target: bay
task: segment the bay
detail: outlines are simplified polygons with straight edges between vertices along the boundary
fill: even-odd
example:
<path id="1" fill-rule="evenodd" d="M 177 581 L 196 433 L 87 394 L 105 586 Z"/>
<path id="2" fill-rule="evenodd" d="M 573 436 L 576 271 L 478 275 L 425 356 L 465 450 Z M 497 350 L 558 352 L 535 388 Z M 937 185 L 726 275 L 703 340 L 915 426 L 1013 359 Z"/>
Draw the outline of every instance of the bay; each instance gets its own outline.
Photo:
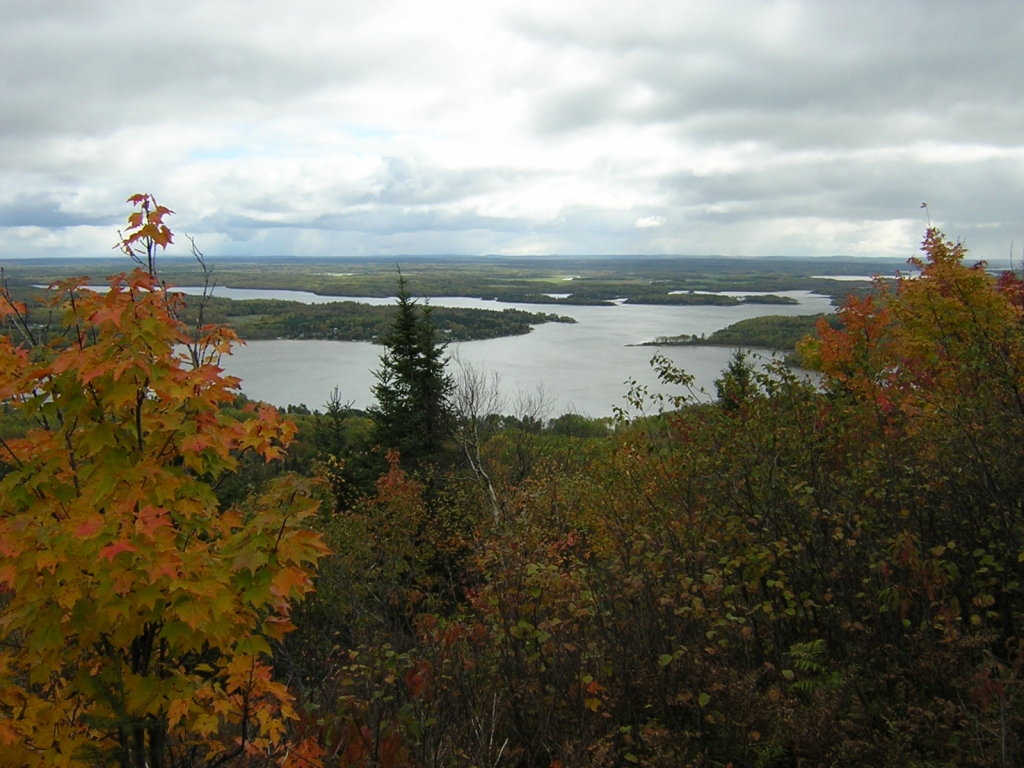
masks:
<path id="1" fill-rule="evenodd" d="M 511 402 L 520 393 L 532 394 L 542 387 L 550 404 L 552 417 L 570 411 L 593 417 L 611 416 L 616 405 L 623 406 L 631 378 L 655 391 L 661 389 L 649 360 L 658 352 L 695 377 L 696 386 L 705 390 L 704 398 L 713 399 L 713 382 L 727 365 L 732 352 L 730 348 L 687 346 L 657 348 L 633 346 L 660 336 L 709 334 L 743 319 L 771 314 L 793 316 L 832 311 L 829 298 L 804 291 L 780 292 L 797 300 L 796 305 L 679 306 L 618 304 L 611 306 L 588 306 L 512 303 L 457 297 L 431 298 L 430 305 L 495 309 L 513 308 L 572 316 L 576 324 L 550 323 L 537 326 L 527 335 L 452 344 L 448 350 L 457 362 L 480 370 L 497 373 L 503 392 Z M 343 399 L 359 409 L 372 405 L 373 372 L 378 366 L 382 347 L 365 342 L 282 340 L 253 341 L 239 346 L 221 362 L 227 373 L 240 377 L 245 395 L 280 406 L 303 404 L 321 411 L 335 386 Z M 320 303 L 347 300 L 378 304 L 392 303 L 394 299 L 330 297 L 295 291 L 240 290 L 217 287 L 216 295 L 231 298 L 271 298 Z M 767 358 L 771 354 L 763 349 L 754 351 Z M 199 289 L 179 289 L 193 294 Z"/>

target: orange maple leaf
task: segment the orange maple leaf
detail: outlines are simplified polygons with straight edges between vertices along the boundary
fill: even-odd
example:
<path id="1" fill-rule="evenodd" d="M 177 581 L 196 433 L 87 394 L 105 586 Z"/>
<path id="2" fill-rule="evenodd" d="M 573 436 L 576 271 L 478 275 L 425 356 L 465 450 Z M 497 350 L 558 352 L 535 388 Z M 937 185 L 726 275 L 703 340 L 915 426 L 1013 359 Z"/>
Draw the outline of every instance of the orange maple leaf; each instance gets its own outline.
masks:
<path id="1" fill-rule="evenodd" d="M 99 557 L 112 562 L 114 557 L 123 552 L 136 552 L 137 548 L 129 541 L 121 539 L 102 548 L 99 553 Z"/>
<path id="2" fill-rule="evenodd" d="M 153 537 L 156 531 L 162 528 L 170 526 L 167 510 L 156 507 L 151 505 L 147 505 L 140 510 L 136 517 L 135 527 L 138 532 L 142 533 L 151 538 Z"/>
<path id="3" fill-rule="evenodd" d="M 104 520 L 103 515 L 95 514 L 86 518 L 82 523 L 74 532 L 75 537 L 80 538 L 88 538 L 94 535 L 102 527 Z"/>

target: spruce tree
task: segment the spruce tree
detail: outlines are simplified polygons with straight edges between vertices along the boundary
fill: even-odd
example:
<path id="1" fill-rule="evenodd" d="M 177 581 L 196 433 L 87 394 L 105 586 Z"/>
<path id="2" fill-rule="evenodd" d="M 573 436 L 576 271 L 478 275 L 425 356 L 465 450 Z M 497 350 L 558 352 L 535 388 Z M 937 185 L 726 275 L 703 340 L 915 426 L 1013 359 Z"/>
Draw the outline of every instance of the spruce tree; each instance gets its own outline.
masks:
<path id="1" fill-rule="evenodd" d="M 413 469 L 419 468 L 426 462 L 440 456 L 445 439 L 451 432 L 452 412 L 450 399 L 454 384 L 446 370 L 445 343 L 441 342 L 430 318 L 430 306 L 418 304 L 409 292 L 406 281 L 399 270 L 396 315 L 390 330 L 384 339 L 385 351 L 381 358 L 381 366 L 375 373 L 378 383 L 373 389 L 377 403 L 370 411 L 376 425 L 378 442 L 384 448 L 394 448 L 400 452 L 403 466 Z"/>
<path id="2" fill-rule="evenodd" d="M 753 365 L 748 359 L 748 353 L 742 349 L 735 349 L 726 370 L 722 372 L 722 376 L 714 382 L 718 398 L 719 405 L 726 410 L 733 411 L 739 409 L 757 394 L 758 389 L 755 377 L 755 369 Z"/>

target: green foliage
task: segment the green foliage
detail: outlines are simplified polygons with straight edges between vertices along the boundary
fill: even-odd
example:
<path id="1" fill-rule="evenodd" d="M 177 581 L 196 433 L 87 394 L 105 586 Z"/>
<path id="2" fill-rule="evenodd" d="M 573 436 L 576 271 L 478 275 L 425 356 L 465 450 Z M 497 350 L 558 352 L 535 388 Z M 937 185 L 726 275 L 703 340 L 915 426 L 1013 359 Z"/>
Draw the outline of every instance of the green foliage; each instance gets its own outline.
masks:
<path id="1" fill-rule="evenodd" d="M 407 467 L 416 467 L 428 459 L 438 457 L 452 427 L 451 395 L 454 383 L 446 369 L 445 344 L 440 341 L 431 320 L 430 306 L 419 305 L 409 292 L 406 281 L 399 272 L 396 312 L 393 323 L 384 339 L 385 351 L 381 358 L 381 366 L 375 373 L 378 383 L 372 389 L 377 402 L 370 412 L 376 427 L 376 437 L 382 447 L 398 450 Z"/>
<path id="2" fill-rule="evenodd" d="M 580 438 L 605 437 L 609 434 L 610 424 L 610 419 L 604 418 L 593 419 L 574 413 L 567 413 L 549 421 L 546 431 L 552 434 Z"/>
<path id="3" fill-rule="evenodd" d="M 386 469 L 384 458 L 374 447 L 376 436 L 373 420 L 363 413 L 342 402 L 339 391 L 335 388 L 328 401 L 324 413 L 317 412 L 313 415 L 311 440 L 321 464 L 321 470 L 330 485 L 338 510 L 349 509 L 360 499 L 372 493 L 377 479 Z"/>
<path id="4" fill-rule="evenodd" d="M 742 350 L 735 350 L 726 369 L 720 378 L 714 382 L 719 403 L 724 408 L 728 410 L 735 410 L 745 405 L 757 392 L 754 367 L 747 361 L 747 354 Z"/>

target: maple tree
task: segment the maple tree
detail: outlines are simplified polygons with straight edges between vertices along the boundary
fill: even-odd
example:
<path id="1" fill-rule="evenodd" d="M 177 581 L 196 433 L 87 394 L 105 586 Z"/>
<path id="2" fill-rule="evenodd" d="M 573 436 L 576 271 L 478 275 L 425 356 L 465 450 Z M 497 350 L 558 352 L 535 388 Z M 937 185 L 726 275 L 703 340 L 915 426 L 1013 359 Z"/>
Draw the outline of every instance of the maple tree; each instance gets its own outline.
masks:
<path id="1" fill-rule="evenodd" d="M 129 216 L 127 234 L 119 232 L 121 239 L 117 247 L 138 264 L 145 267 L 149 275 L 156 276 L 156 257 L 159 249 L 164 251 L 173 241 L 173 234 L 167 224 L 164 223 L 164 218 L 175 213 L 166 207 L 159 205 L 154 197 L 148 194 L 135 194 L 126 201 L 130 203 L 136 208 Z"/>
<path id="2" fill-rule="evenodd" d="M 155 277 L 154 256 L 172 237 L 162 219 L 171 213 L 147 196 L 138 196 L 120 247 L 129 252 L 141 242 L 148 269 L 112 277 L 107 292 L 85 290 L 85 278 L 54 285 L 52 307 L 61 314 L 60 326 L 47 343 L 16 343 L 12 334 L 0 338 L 0 402 L 33 424 L 25 436 L 0 443 L 0 766 L 62 766 L 81 762 L 127 766 L 216 765 L 255 754 L 297 765 L 316 764 L 316 746 L 290 743 L 286 723 L 295 717 L 289 692 L 270 672 L 271 643 L 289 632 L 291 603 L 312 590 L 312 572 L 327 548 L 303 522 L 318 508 L 309 480 L 284 474 L 239 504 L 224 509 L 215 496 L 216 485 L 237 467 L 241 454 L 255 451 L 266 463 L 280 459 L 295 430 L 270 407 L 254 408 L 248 420 L 231 419 L 220 408 L 235 398 L 239 383 L 216 364 L 235 338 L 228 330 L 210 326 L 192 335 L 174 318 L 181 296 L 167 291 Z M 26 308 L 4 292 L 0 318 L 15 324 L 26 317 Z M 182 348 L 190 342 L 204 354 L 197 360 Z"/>

